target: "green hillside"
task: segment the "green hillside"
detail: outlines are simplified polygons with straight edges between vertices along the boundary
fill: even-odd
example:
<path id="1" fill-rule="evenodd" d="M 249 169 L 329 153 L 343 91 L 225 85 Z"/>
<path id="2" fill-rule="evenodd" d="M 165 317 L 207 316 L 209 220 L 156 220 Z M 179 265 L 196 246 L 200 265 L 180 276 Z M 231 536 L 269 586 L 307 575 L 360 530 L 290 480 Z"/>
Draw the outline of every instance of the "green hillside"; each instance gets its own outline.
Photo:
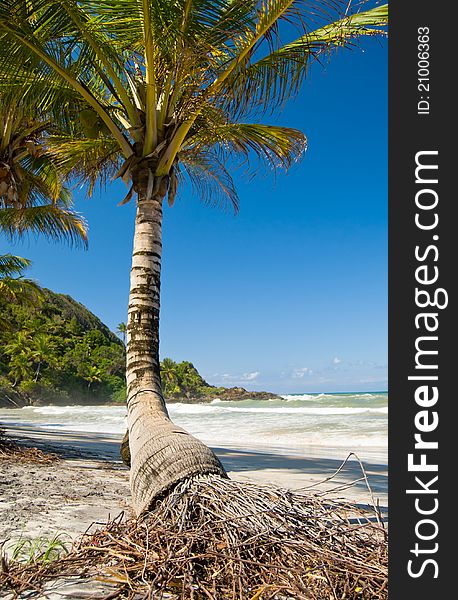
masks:
<path id="1" fill-rule="evenodd" d="M 42 293 L 43 298 L 35 305 L 10 303 L 0 300 L 0 406 L 11 407 L 33 404 L 86 404 L 124 402 L 126 398 L 125 375 L 125 350 L 123 342 L 89 310 L 68 295 L 58 294 L 43 288 Z M 241 400 L 249 398 L 268 399 L 277 397 L 266 392 L 248 392 L 243 388 L 226 388 L 212 386 L 205 381 L 191 362 L 185 361 L 178 363 L 165 357 L 161 364 L 161 377 L 164 394 L 168 401 L 195 402 L 210 401 L 217 397 L 226 400 Z"/>
<path id="2" fill-rule="evenodd" d="M 2 325 L 0 332 L 0 402 L 4 405 L 32 403 L 99 403 L 125 400 L 125 383 L 124 376 L 125 354 L 124 346 L 120 339 L 113 333 L 90 311 L 70 297 L 43 288 L 43 298 L 36 306 L 0 303 L 0 317 Z"/>

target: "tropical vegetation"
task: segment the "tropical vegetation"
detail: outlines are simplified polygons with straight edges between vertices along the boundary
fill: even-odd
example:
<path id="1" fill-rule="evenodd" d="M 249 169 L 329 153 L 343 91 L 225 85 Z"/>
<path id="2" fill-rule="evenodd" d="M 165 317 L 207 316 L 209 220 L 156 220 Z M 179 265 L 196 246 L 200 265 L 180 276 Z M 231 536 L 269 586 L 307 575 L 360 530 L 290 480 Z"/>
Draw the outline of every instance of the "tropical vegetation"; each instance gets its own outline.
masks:
<path id="1" fill-rule="evenodd" d="M 0 405 L 12 407 L 24 405 L 122 403 L 126 402 L 125 363 L 125 352 L 124 343 L 84 306 L 69 296 L 53 292 L 25 279 L 15 279 L 18 286 L 29 286 L 33 301 L 27 302 L 12 301 L 12 291 L 8 297 L 0 293 L 0 344 Z M 165 357 L 160 363 L 161 383 L 164 396 L 171 401 L 210 401 L 231 391 L 208 384 L 190 361 L 177 362 Z M 24 259 L 11 258 L 14 266 L 14 259 L 22 266 Z M 25 295 L 24 287 L 19 287 L 21 297 Z M 123 336 L 123 328 L 118 328 L 118 335 Z M 6 280 L 0 278 L 0 290 Z"/>
<path id="2" fill-rule="evenodd" d="M 125 402 L 125 351 L 122 342 L 93 314 L 69 296 L 58 294 L 36 286 L 41 301 L 30 303 L 7 302 L 0 299 L 0 319 L 9 326 L 0 329 L 0 403 L 6 406 L 30 404 L 59 404 Z"/>
<path id="3" fill-rule="evenodd" d="M 0 6 L 0 94 L 6 98 L 20 94 L 24 105 L 32 104 L 66 125 L 47 137 L 47 148 L 59 170 L 88 184 L 90 192 L 96 182 L 119 176 L 129 187 L 122 204 L 136 196 L 137 206 L 127 328 L 127 399 L 131 457 L 131 484 L 134 507 L 139 515 L 176 483 L 205 473 L 225 478 L 225 470 L 211 450 L 169 420 L 161 386 L 159 354 L 159 324 L 163 201 L 172 206 L 180 186 L 190 181 L 203 199 L 212 204 L 227 202 L 237 211 L 238 199 L 232 174 L 237 165 L 286 169 L 303 156 L 307 142 L 304 134 L 296 129 L 259 122 L 262 118 L 281 106 L 298 92 L 314 61 L 324 61 L 331 50 L 351 44 L 361 35 L 377 36 L 387 21 L 387 6 L 364 10 L 347 2 L 327 1 L 309 4 L 301 0 L 34 0 L 4 0 Z"/>

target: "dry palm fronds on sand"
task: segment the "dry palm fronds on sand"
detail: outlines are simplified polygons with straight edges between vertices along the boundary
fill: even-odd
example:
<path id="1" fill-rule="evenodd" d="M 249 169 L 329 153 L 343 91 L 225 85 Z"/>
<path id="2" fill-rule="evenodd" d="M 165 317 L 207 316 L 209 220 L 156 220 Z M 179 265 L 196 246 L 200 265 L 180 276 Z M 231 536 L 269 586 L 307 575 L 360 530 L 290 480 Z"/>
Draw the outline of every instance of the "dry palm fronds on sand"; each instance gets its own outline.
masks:
<path id="1" fill-rule="evenodd" d="M 49 464 L 59 460 L 58 456 L 52 453 L 44 452 L 34 447 L 22 446 L 6 436 L 0 428 L 0 460 L 13 460 L 17 462 L 25 462 L 45 464 Z"/>
<path id="2" fill-rule="evenodd" d="M 353 598 L 368 600 L 387 598 L 387 535 L 376 509 L 372 514 L 345 503 L 331 500 L 321 493 L 300 493 L 269 486 L 238 482 L 213 476 L 199 476 L 180 483 L 160 501 L 154 510 L 140 519 L 126 522 L 114 521 L 92 535 L 85 535 L 67 555 L 52 563 L 20 565 L 4 563 L 3 581 L 6 586 L 17 593 L 39 588 L 44 582 L 61 577 L 82 576 L 114 583 L 118 587 L 105 598 L 148 599 L 211 599 L 215 600 L 304 599 L 336 600 Z"/>

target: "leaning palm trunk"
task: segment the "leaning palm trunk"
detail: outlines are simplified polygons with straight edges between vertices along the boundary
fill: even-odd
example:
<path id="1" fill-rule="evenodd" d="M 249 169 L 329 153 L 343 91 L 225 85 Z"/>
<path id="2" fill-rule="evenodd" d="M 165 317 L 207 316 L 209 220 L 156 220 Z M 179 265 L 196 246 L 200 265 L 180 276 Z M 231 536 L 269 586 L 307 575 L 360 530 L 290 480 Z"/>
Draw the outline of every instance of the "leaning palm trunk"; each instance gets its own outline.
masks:
<path id="1" fill-rule="evenodd" d="M 159 354 L 159 330 L 162 204 L 166 191 L 167 182 L 165 178 L 157 181 L 152 192 L 148 193 L 146 182 L 139 187 L 132 263 L 127 332 L 127 363 L 126 370 L 129 443 L 131 468 L 131 486 L 134 508 L 137 514 L 147 511 L 155 500 L 179 481 L 195 475 L 213 473 L 226 477 L 222 464 L 209 448 L 170 420 L 161 389 Z"/>

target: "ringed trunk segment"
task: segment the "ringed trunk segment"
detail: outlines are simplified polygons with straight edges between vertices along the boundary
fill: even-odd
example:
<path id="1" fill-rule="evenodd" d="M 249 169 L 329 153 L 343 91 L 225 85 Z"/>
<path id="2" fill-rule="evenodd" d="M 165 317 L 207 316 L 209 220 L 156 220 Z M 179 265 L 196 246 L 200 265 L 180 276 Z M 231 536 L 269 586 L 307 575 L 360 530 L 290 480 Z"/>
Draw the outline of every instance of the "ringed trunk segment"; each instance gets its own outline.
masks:
<path id="1" fill-rule="evenodd" d="M 197 475 L 213 473 L 222 477 L 227 477 L 223 467 L 218 459 L 207 446 L 180 427 L 176 426 L 169 418 L 157 413 L 139 412 L 139 417 L 134 424 L 128 417 L 129 429 L 129 441 L 131 456 L 131 472 L 130 477 L 132 498 L 135 512 L 139 515 L 151 508 L 155 500 L 168 491 L 172 486 L 180 481 Z"/>
<path id="2" fill-rule="evenodd" d="M 160 281 L 162 246 L 162 202 L 167 192 L 167 178 L 152 182 L 150 169 L 133 177 L 135 188 L 139 195 L 137 205 L 129 300 L 127 334 L 127 362 L 126 366 L 129 445 L 131 465 L 130 479 L 134 508 L 138 515 L 148 510 L 157 498 L 179 481 L 200 474 L 214 473 L 227 478 L 223 465 L 209 448 L 170 420 L 162 393 L 160 377 L 159 344 Z"/>
<path id="3" fill-rule="evenodd" d="M 157 407 L 167 414 L 161 390 L 159 356 L 159 331 L 160 285 L 162 245 L 162 203 L 163 195 L 159 194 L 147 198 L 148 179 L 137 182 L 144 190 L 138 197 L 132 260 L 126 342 L 126 370 L 128 405 L 137 394 L 145 389 L 154 393 Z"/>

